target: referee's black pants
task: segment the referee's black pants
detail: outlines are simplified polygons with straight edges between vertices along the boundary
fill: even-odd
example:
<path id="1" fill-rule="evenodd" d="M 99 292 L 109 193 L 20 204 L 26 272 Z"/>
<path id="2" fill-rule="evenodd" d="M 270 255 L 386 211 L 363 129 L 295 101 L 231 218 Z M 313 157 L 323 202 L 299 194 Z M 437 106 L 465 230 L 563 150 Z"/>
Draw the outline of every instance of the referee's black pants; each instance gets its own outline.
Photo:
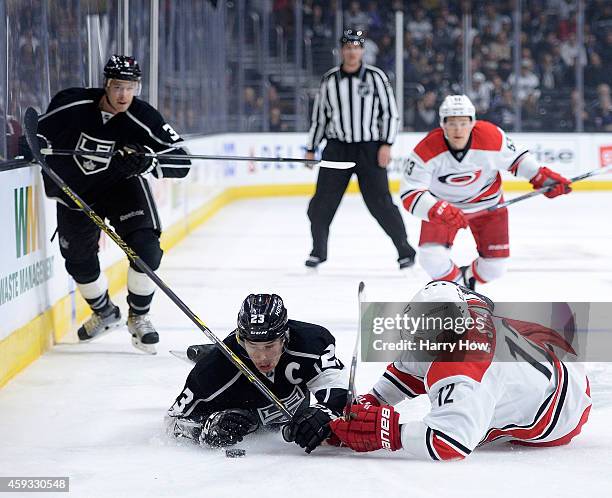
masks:
<path id="1" fill-rule="evenodd" d="M 313 248 L 310 254 L 323 260 L 327 259 L 327 248 L 330 225 L 348 185 L 352 174 L 356 173 L 360 189 L 368 210 L 391 239 L 398 252 L 398 259 L 414 256 L 414 249 L 409 245 L 403 220 L 397 206 L 393 203 L 389 188 L 387 170 L 378 165 L 378 151 L 380 142 L 346 143 L 329 139 L 322 155 L 323 160 L 338 161 L 352 161 L 357 164 L 354 168 L 343 170 L 320 168 L 315 193 L 310 202 L 307 213 L 311 223 L 311 230 L 313 241 Z"/>

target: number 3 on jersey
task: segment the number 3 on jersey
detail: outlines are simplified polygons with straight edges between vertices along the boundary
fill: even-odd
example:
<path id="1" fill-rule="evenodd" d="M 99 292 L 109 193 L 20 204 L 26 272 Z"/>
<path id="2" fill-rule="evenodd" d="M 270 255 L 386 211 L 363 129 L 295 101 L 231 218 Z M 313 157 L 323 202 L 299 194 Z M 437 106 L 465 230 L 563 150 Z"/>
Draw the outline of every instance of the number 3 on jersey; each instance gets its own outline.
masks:
<path id="1" fill-rule="evenodd" d="M 189 388 L 185 388 L 183 392 L 179 396 L 173 406 L 171 407 L 170 412 L 173 416 L 176 416 L 183 413 L 186 407 L 192 402 L 194 398 L 194 394 Z"/>
<path id="2" fill-rule="evenodd" d="M 179 140 L 180 136 L 179 135 L 170 125 L 166 123 L 162 127 L 163 130 L 167 131 L 170 136 L 171 140 L 174 142 L 178 140 Z"/>

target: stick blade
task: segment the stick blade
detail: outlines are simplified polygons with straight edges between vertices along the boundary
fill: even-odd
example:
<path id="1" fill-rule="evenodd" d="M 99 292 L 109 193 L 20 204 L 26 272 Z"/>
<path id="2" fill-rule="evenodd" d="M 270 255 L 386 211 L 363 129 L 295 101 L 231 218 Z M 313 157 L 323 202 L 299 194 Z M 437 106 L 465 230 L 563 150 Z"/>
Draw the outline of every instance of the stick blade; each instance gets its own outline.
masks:
<path id="1" fill-rule="evenodd" d="M 321 168 L 336 169 L 349 169 L 355 167 L 355 162 L 332 161 L 323 160 L 315 164 Z"/>
<path id="2" fill-rule="evenodd" d="M 29 106 L 26 110 L 24 117 L 24 127 L 26 139 L 33 156 L 36 161 L 42 164 L 45 162 L 40 150 L 40 145 L 37 137 L 38 123 L 39 116 L 36 110 Z"/>

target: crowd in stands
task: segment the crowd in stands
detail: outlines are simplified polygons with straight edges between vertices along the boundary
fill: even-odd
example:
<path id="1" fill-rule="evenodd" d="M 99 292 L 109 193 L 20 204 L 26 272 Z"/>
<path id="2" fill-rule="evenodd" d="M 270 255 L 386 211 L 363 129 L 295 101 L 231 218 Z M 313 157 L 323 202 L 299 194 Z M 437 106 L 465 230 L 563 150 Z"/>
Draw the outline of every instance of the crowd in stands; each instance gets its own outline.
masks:
<path id="1" fill-rule="evenodd" d="M 219 40 L 223 60 L 217 64 L 227 69 L 225 104 L 210 92 L 211 85 L 198 87 L 203 72 L 214 69 L 183 60 L 175 34 L 178 16 L 168 14 L 178 2 L 162 1 L 163 19 L 160 94 L 160 108 L 188 132 L 202 131 L 201 124 L 212 120 L 201 111 L 215 109 L 215 121 L 234 131 L 305 131 L 308 113 L 295 110 L 308 107 L 307 89 L 312 99 L 319 77 L 337 62 L 333 52 L 338 50 L 336 13 L 342 11 L 342 26 L 363 30 L 367 37 L 364 60 L 380 67 L 395 81 L 395 10 L 404 11 L 403 41 L 404 93 L 404 130 L 426 131 L 438 126 L 437 109 L 448 93 L 467 93 L 476 105 L 478 116 L 512 131 L 517 123 L 516 101 L 520 102 L 521 128 L 525 131 L 576 131 L 576 116 L 581 114 L 585 132 L 612 132 L 612 0 L 584 0 L 584 44 L 577 43 L 577 0 L 533 0 L 522 2 L 520 68 L 515 75 L 514 48 L 513 0 L 486 1 L 482 0 L 301 0 L 304 44 L 303 70 L 307 70 L 297 91 L 292 79 L 276 79 L 260 70 L 258 61 L 279 52 L 277 30 L 282 28 L 288 65 L 292 60 L 297 39 L 295 0 L 244 0 L 246 16 L 242 15 L 246 43 L 241 52 L 236 51 L 237 29 L 240 24 L 235 2 L 226 2 L 226 40 Z M 0 143 L 0 152 L 7 147 L 10 158 L 15 152 L 21 110 L 30 105 L 44 109 L 47 97 L 64 87 L 87 84 L 87 41 L 84 37 L 87 14 L 100 14 L 101 27 L 108 26 L 107 40 L 115 40 L 116 23 L 108 3 L 79 0 L 61 0 L 62 9 L 49 10 L 44 28 L 41 8 L 31 8 L 30 3 L 9 2 L 7 12 L 8 18 L 6 71 L 9 76 L 0 105 L 0 126 L 6 129 L 5 141 Z M 463 89 L 463 8 L 471 12 L 470 49 L 471 88 Z M 270 54 L 254 42 L 262 36 L 263 19 L 269 20 Z M 584 100 L 576 89 L 576 61 L 583 63 Z M 140 42 L 133 46 L 145 68 L 146 51 Z M 175 91 L 185 81 L 189 81 L 189 91 Z M 137 24 L 145 31 L 148 21 L 141 19 Z M 238 67 L 243 69 L 244 80 L 237 79 Z M 148 81 L 145 77 L 144 90 L 145 99 Z M 201 68 L 192 75 L 192 66 Z M 211 107 L 210 100 L 222 103 Z M 295 65 L 285 71 L 296 71 Z"/>
<path id="2" fill-rule="evenodd" d="M 576 0 L 534 0 L 522 3 L 520 71 L 515 75 L 513 56 L 513 4 L 512 0 L 459 2 L 440 0 L 409 1 L 352 0 L 344 3 L 343 25 L 366 31 L 365 61 L 383 68 L 393 79 L 395 71 L 395 29 L 394 10 L 401 8 L 404 12 L 404 66 L 405 100 L 404 124 L 406 130 L 425 131 L 437 126 L 437 108 L 446 94 L 465 91 L 462 87 L 463 47 L 462 8 L 468 6 L 472 15 L 471 54 L 472 87 L 465 92 L 475 101 L 479 117 L 512 129 L 515 122 L 515 97 L 521 104 L 522 129 L 526 131 L 574 131 L 580 95 L 574 89 L 576 85 L 575 61 L 580 60 L 585 64 L 583 118 L 585 131 L 612 131 L 612 110 L 610 106 L 610 85 L 612 70 L 612 3 L 608 0 L 587 0 L 585 4 L 584 45 L 578 47 L 576 29 Z M 334 45 L 335 2 L 304 0 L 304 21 L 314 42 L 329 48 Z"/>

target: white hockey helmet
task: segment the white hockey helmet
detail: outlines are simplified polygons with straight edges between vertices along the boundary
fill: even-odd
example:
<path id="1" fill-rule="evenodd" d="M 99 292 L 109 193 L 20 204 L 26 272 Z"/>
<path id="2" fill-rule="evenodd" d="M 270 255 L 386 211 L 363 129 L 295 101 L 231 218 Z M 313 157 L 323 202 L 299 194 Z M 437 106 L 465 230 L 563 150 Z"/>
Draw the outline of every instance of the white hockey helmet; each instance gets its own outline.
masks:
<path id="1" fill-rule="evenodd" d="M 414 295 L 410 302 L 448 302 L 465 303 L 466 299 L 465 295 L 460 286 L 453 282 L 445 281 L 431 281 Z"/>
<path id="2" fill-rule="evenodd" d="M 465 95 L 448 95 L 441 104 L 439 111 L 440 123 L 441 127 L 444 124 L 445 118 L 453 116 L 463 116 L 470 117 L 472 121 L 475 121 L 476 115 L 475 108 L 470 99 Z"/>
<path id="3" fill-rule="evenodd" d="M 409 317 L 421 318 L 422 329 L 411 332 L 423 336 L 433 334 L 434 338 L 440 331 L 439 324 L 445 321 L 460 319 L 463 323 L 470 316 L 466 297 L 460 286 L 453 282 L 443 281 L 432 281 L 414 295 L 411 301 L 404 310 L 404 314 Z M 432 329 L 431 323 L 435 324 Z"/>

